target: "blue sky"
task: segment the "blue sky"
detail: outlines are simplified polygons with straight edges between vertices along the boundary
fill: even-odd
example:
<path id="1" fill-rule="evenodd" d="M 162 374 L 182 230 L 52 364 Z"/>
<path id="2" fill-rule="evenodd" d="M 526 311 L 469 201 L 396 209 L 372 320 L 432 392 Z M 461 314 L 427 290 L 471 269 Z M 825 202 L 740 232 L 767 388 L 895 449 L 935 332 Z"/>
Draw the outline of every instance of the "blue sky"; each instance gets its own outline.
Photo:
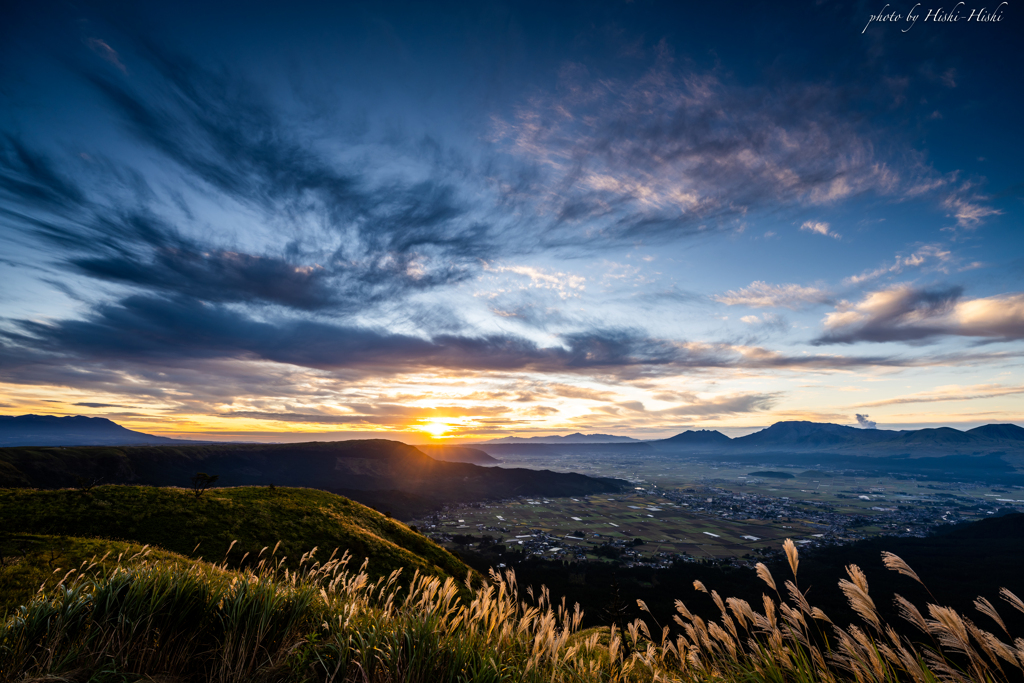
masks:
<path id="1" fill-rule="evenodd" d="M 488 437 L 506 433 L 610 432 L 650 438 L 700 426 L 737 434 L 786 418 L 899 428 L 944 424 L 962 427 L 1023 420 L 1022 153 L 1019 18 L 1004 4 L 987 24 L 965 19 L 977 7 L 963 3 L 957 23 L 916 22 L 866 23 L 882 6 L 842 2 L 693 4 L 637 1 L 578 3 L 183 3 L 158 7 L 127 3 L 22 3 L 3 22 L 0 45 L 0 402 L 5 413 L 97 414 L 155 434 L 265 439 L 348 438 L 388 432 L 407 439 Z"/>

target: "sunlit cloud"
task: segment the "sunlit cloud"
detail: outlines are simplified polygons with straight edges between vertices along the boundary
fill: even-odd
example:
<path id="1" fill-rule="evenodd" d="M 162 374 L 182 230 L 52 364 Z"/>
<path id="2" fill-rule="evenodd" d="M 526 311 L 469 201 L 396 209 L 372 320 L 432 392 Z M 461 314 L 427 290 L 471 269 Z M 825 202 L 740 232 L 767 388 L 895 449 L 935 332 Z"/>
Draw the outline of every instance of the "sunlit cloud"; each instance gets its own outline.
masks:
<path id="1" fill-rule="evenodd" d="M 877 342 L 896 341 L 919 342 L 945 336 L 963 336 L 988 338 L 994 340 L 1011 340 L 1024 338 L 1024 294 L 1012 293 L 975 299 L 962 299 L 963 290 L 958 287 L 927 290 L 905 284 L 869 293 L 858 303 L 841 302 L 835 311 L 828 313 L 824 320 L 825 333 L 815 341 L 820 344 L 872 341 Z"/>

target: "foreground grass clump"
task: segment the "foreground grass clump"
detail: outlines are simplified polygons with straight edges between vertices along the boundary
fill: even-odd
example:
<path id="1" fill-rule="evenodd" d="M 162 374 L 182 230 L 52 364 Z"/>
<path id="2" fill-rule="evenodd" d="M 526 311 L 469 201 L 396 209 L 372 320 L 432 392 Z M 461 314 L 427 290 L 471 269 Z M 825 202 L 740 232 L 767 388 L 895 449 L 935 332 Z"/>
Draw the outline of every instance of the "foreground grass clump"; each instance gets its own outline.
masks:
<path id="1" fill-rule="evenodd" d="M 52 588 L 61 582 L 65 576 L 72 577 L 81 567 L 90 565 L 107 567 L 120 566 L 127 567 L 139 562 L 165 562 L 186 564 L 190 561 L 181 555 L 138 544 L 91 538 L 62 537 L 33 534 L 0 534 L 0 619 L 17 607 L 26 603 L 39 591 Z"/>
<path id="2" fill-rule="evenodd" d="M 794 577 L 783 584 L 786 599 L 763 564 L 757 570 L 775 597 L 764 596 L 762 612 L 741 600 L 711 594 L 721 613 L 720 621 L 703 621 L 677 600 L 676 624 L 652 628 L 640 619 L 620 630 L 579 632 L 581 613 L 552 603 L 547 592 L 520 594 L 513 573 L 492 574 L 488 583 L 462 592 L 453 579 L 419 574 L 402 583 L 398 571 L 374 581 L 362 570 L 350 570 L 348 556 L 315 563 L 312 554 L 303 555 L 295 572 L 264 550 L 255 565 L 239 571 L 203 563 L 148 562 L 111 568 L 88 567 L 16 610 L 0 628 L 0 681 L 43 679 L 117 681 L 153 678 L 212 681 L 358 681 L 362 683 L 457 681 L 578 681 L 582 682 L 671 681 L 917 681 L 1010 681 L 1024 672 L 1024 639 L 998 636 L 948 608 L 929 604 L 924 611 L 898 597 L 905 617 L 920 629 L 922 644 L 900 636 L 879 618 L 862 572 L 852 564 L 840 585 L 864 623 L 841 628 L 811 604 L 796 583 L 797 552 L 789 540 L 785 546 Z M 980 597 L 976 608 L 999 627 L 1003 622 L 994 605 Z M 896 556 L 886 556 L 887 566 L 915 580 L 917 575 Z M 1024 602 L 1005 588 L 1001 596 L 1015 609 L 1024 612 Z"/>
<path id="3" fill-rule="evenodd" d="M 219 561 L 225 548 L 233 544 L 233 553 L 227 560 L 235 568 L 255 557 L 262 547 L 281 541 L 278 556 L 284 556 L 293 562 L 311 547 L 348 549 L 355 558 L 372 558 L 368 571 L 375 576 L 386 576 L 398 568 L 444 577 L 464 578 L 470 569 L 452 554 L 405 525 L 347 498 L 315 489 L 275 487 L 242 487 L 209 489 L 200 498 L 187 489 L 110 485 L 87 490 L 63 489 L 56 490 L 0 489 L 0 517 L 8 529 L 26 533 L 79 537 L 99 537 L 154 546 L 194 558 L 203 557 Z"/>

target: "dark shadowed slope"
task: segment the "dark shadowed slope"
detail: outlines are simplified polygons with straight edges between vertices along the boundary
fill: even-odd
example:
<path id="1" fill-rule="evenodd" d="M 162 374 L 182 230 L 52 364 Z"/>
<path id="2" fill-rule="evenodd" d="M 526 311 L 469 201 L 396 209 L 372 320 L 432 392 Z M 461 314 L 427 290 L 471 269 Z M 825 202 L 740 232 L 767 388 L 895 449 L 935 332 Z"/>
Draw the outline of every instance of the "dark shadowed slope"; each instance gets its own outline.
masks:
<path id="1" fill-rule="evenodd" d="M 436 460 L 450 462 L 460 462 L 478 464 L 497 464 L 499 461 L 480 449 L 460 446 L 434 445 L 418 445 L 417 448 Z"/>
<path id="2" fill-rule="evenodd" d="M 625 482 L 543 470 L 509 469 L 437 461 L 411 446 L 385 439 L 297 444 L 223 444 L 192 446 L 45 448 L 0 448 L 0 486 L 51 488 L 75 486 L 81 481 L 166 486 L 187 486 L 192 476 L 200 471 L 219 477 L 218 486 L 267 485 L 307 487 L 331 491 L 342 490 L 358 499 L 360 491 L 403 491 L 425 501 L 429 506 L 519 495 L 562 496 L 617 491 Z"/>
<path id="3" fill-rule="evenodd" d="M 1024 442 L 1024 428 L 1013 424 L 989 424 L 969 430 L 966 433 L 991 439 Z"/>

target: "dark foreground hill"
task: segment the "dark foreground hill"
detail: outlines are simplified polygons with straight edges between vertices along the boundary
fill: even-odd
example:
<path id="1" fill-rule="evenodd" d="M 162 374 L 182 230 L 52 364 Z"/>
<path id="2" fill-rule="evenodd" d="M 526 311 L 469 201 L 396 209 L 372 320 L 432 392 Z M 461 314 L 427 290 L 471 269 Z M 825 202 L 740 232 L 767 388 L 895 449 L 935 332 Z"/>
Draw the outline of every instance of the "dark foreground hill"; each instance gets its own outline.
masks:
<path id="1" fill-rule="evenodd" d="M 618 491 L 625 481 L 538 470 L 483 467 L 468 463 L 440 462 L 405 444 L 383 440 L 348 441 L 295 444 L 219 444 L 196 446 L 41 448 L 0 448 L 0 486 L 46 488 L 78 486 L 83 482 L 161 486 L 186 486 L 198 471 L 219 477 L 217 484 L 227 486 L 272 485 L 316 488 L 338 492 L 376 506 L 407 519 L 439 505 L 521 495 L 572 496 Z"/>
<path id="2" fill-rule="evenodd" d="M 151 435 L 127 429 L 107 419 L 78 416 L 21 415 L 17 416 L 0 416 L 0 447 L 29 446 L 130 445 L 141 444 L 186 444 L 191 442 Z"/>
<path id="3" fill-rule="evenodd" d="M 897 593 L 919 604 L 939 600 L 963 613 L 975 612 L 971 617 L 989 629 L 994 623 L 973 610 L 973 599 L 983 595 L 994 603 L 1002 603 L 1000 610 L 1009 624 L 1011 620 L 1017 631 L 1024 627 L 1024 615 L 1011 609 L 1002 609 L 1005 605 L 998 597 L 1000 588 L 1005 587 L 1019 595 L 1024 593 L 1024 513 L 1011 513 L 974 522 L 940 528 L 925 538 L 904 538 L 878 537 L 843 546 L 817 549 L 800 566 L 801 584 L 815 587 L 816 600 L 823 605 L 839 605 L 845 600 L 834 581 L 827 580 L 842 573 L 847 565 L 856 564 L 868 574 L 872 593 L 883 615 L 896 621 L 897 609 L 892 597 Z M 909 578 L 885 569 L 881 557 L 883 551 L 895 553 L 914 569 L 927 588 Z"/>

